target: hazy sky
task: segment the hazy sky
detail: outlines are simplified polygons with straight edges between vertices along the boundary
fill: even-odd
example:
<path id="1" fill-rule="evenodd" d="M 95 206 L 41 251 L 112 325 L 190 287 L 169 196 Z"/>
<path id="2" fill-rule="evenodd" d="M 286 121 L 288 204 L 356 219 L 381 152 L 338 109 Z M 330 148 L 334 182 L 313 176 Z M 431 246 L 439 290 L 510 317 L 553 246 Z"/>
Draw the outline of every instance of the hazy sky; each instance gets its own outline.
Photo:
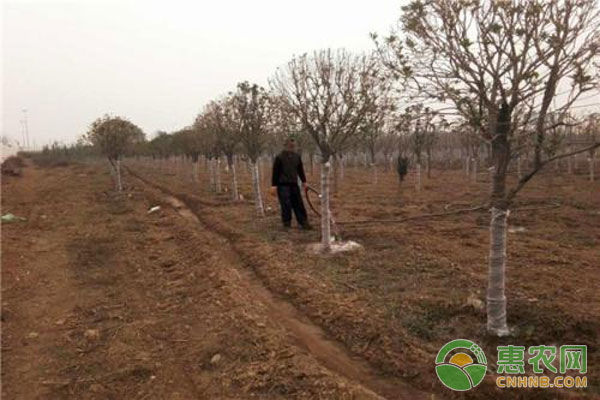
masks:
<path id="1" fill-rule="evenodd" d="M 248 80 L 265 85 L 277 67 L 286 63 L 293 55 L 328 47 L 345 47 L 350 50 L 365 50 L 373 48 L 368 32 L 386 33 L 399 17 L 402 0 L 314 0 L 292 1 L 279 0 L 143 1 L 14 1 L 3 1 L 2 29 L 3 105 L 2 134 L 18 140 L 21 136 L 22 109 L 27 108 L 30 135 L 39 146 L 55 139 L 69 143 L 85 132 L 92 121 L 105 113 L 127 117 L 150 135 L 158 130 L 172 131 L 191 123 L 205 102 L 235 88 L 237 81 Z"/>

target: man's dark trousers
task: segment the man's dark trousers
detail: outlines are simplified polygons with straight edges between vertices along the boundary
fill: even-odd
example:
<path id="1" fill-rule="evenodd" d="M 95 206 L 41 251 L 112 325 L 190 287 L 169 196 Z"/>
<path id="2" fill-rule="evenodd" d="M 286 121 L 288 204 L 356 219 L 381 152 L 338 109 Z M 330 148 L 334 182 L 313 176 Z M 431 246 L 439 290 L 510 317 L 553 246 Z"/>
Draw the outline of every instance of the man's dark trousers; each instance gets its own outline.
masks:
<path id="1" fill-rule="evenodd" d="M 300 226 L 306 226 L 307 214 L 303 202 L 299 186 L 296 184 L 294 185 L 281 185 L 277 186 L 277 193 L 281 208 L 282 221 L 285 227 L 289 227 L 291 225 L 292 209 Z"/>

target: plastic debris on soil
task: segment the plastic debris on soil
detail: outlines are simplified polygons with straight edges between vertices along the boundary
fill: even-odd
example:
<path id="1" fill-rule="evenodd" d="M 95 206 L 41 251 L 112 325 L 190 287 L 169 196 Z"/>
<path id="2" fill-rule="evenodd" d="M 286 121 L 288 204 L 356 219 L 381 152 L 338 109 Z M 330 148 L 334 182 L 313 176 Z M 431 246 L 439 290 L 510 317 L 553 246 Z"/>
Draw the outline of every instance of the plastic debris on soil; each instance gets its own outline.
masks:
<path id="1" fill-rule="evenodd" d="M 151 214 L 156 212 L 160 210 L 162 208 L 159 206 L 153 206 L 155 207 L 151 207 L 148 211 L 147 214 Z"/>
<path id="2" fill-rule="evenodd" d="M 345 252 L 357 251 L 363 249 L 363 245 L 353 241 L 349 240 L 347 241 L 333 241 L 330 245 L 330 251 L 326 253 L 335 254 Z M 307 250 L 312 253 L 323 253 L 323 248 L 321 243 L 312 243 L 307 246 Z"/>
<path id="3" fill-rule="evenodd" d="M 11 213 L 7 213 L 9 214 L 2 215 L 0 218 L 1 222 L 7 223 L 14 222 L 23 221 L 27 221 L 27 219 L 23 217 L 18 217 Z"/>
<path id="4" fill-rule="evenodd" d="M 527 229 L 525 227 L 519 226 L 514 226 L 516 227 L 509 228 L 508 231 L 510 233 L 521 233 L 526 231 Z"/>

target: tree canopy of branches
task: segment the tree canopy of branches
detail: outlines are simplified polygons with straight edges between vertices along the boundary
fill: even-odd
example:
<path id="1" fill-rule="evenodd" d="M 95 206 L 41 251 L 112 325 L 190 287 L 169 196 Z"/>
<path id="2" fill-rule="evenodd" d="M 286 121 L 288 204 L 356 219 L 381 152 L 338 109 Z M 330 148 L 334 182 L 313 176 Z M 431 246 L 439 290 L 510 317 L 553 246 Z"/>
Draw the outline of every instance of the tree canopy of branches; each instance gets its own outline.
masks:
<path id="1" fill-rule="evenodd" d="M 102 154 L 107 157 L 116 175 L 116 187 L 118 191 L 122 190 L 120 167 L 120 162 L 121 158 L 134 144 L 142 142 L 146 139 L 142 130 L 134 124 L 127 120 L 119 117 L 111 117 L 107 115 L 97 119 L 92 123 L 86 137 L 93 145 L 97 147 Z"/>
<path id="2" fill-rule="evenodd" d="M 270 102 L 270 98 L 265 89 L 255 84 L 251 84 L 247 82 L 238 83 L 237 90 L 232 97 L 232 102 L 240 129 L 240 139 L 245 151 L 251 162 L 252 166 L 252 174 L 256 208 L 257 212 L 260 216 L 264 216 L 264 210 L 262 198 L 260 190 L 260 176 L 257 161 L 263 152 L 268 135 L 267 126 L 269 118 Z"/>
<path id="3" fill-rule="evenodd" d="M 232 96 L 228 96 L 218 101 L 211 101 L 205 108 L 203 112 L 203 119 L 206 127 L 214 136 L 216 146 L 220 152 L 226 156 L 228 166 L 232 176 L 231 191 L 232 199 L 238 202 L 239 196 L 236 171 L 234 161 L 234 157 L 240 145 L 242 122 L 236 114 L 236 110 Z"/>
<path id="4" fill-rule="evenodd" d="M 369 96 L 381 81 L 380 70 L 376 59 L 366 55 L 354 55 L 344 50 L 333 51 L 328 49 L 293 58 L 285 67 L 279 68 L 271 81 L 271 85 L 274 91 L 299 121 L 302 128 L 315 142 L 320 152 L 322 165 L 321 180 L 321 190 L 322 194 L 321 211 L 322 244 L 325 251 L 330 250 L 329 173 L 329 158 L 344 149 L 345 145 L 356 135 L 365 116 L 372 107 L 373 96 Z"/>

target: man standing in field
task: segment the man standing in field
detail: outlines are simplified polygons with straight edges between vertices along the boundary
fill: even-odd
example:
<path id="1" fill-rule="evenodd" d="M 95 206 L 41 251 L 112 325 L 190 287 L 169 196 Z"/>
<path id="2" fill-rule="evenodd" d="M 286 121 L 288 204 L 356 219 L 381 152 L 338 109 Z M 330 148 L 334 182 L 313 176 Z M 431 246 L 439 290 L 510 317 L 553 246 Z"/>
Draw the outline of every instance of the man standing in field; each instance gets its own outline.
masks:
<path id="1" fill-rule="evenodd" d="M 295 152 L 295 139 L 289 138 L 286 142 L 284 150 L 275 158 L 272 174 L 272 195 L 276 193 L 280 204 L 282 220 L 285 229 L 291 227 L 292 209 L 300 227 L 304 229 L 311 229 L 298 184 L 298 178 L 300 178 L 303 188 L 307 187 L 306 179 L 302 162 L 300 155 Z"/>

